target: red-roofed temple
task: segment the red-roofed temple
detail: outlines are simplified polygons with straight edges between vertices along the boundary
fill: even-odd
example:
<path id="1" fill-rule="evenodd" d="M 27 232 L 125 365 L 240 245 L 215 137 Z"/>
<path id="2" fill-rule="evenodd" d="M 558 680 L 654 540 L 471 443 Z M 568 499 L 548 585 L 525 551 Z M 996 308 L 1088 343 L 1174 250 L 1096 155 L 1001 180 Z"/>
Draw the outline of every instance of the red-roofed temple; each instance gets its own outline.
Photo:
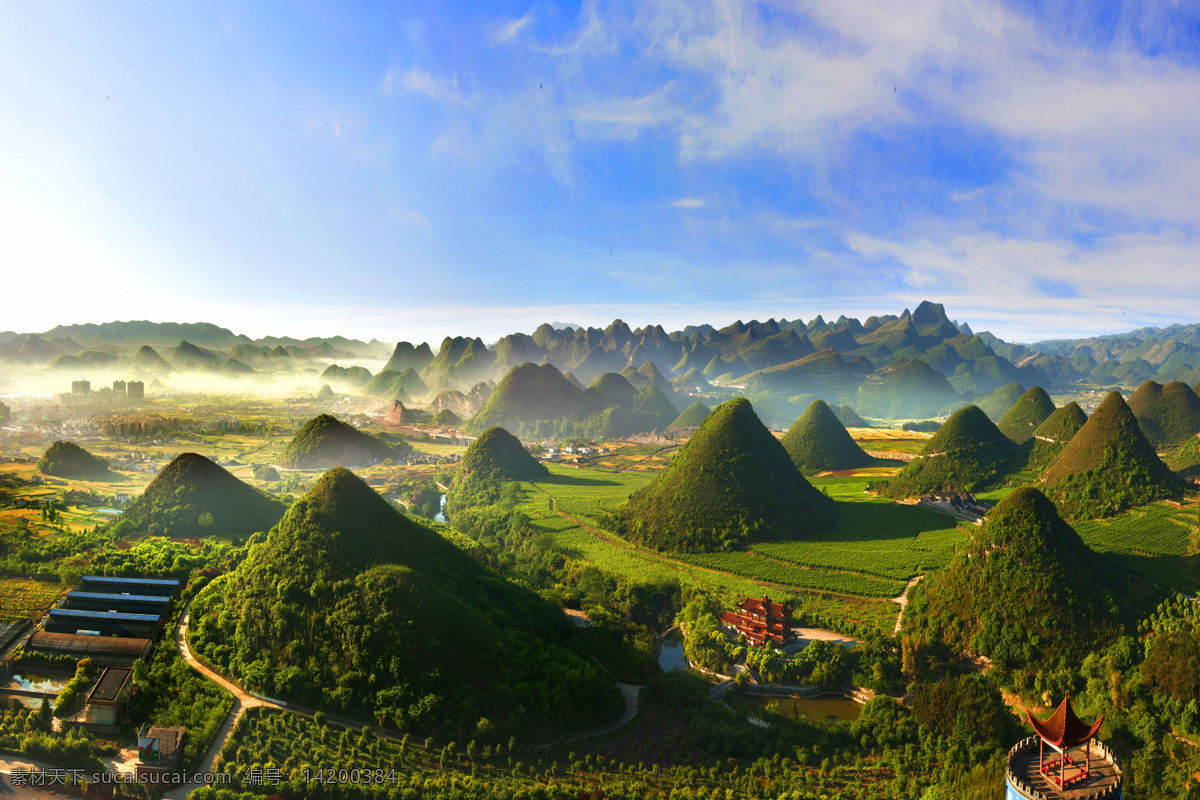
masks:
<path id="1" fill-rule="evenodd" d="M 770 601 L 768 596 L 764 595 L 762 599 L 750 598 L 740 604 L 735 610 L 722 612 L 721 622 L 732 627 L 750 643 L 757 646 L 763 646 L 769 641 L 776 647 L 784 648 L 791 639 L 791 613 L 783 604 Z"/>
<path id="2" fill-rule="evenodd" d="M 1040 740 L 1039 757 L 1039 772 L 1060 789 L 1088 777 L 1091 758 L 1091 741 L 1099 732 L 1103 723 L 1103 715 L 1091 724 L 1085 723 L 1077 717 L 1070 702 L 1069 693 L 1049 718 L 1043 721 L 1026 712 L 1027 718 Z M 1086 745 L 1087 750 L 1081 764 L 1070 758 L 1070 751 Z M 1060 754 L 1058 758 L 1046 761 L 1044 750 L 1047 745 Z"/>

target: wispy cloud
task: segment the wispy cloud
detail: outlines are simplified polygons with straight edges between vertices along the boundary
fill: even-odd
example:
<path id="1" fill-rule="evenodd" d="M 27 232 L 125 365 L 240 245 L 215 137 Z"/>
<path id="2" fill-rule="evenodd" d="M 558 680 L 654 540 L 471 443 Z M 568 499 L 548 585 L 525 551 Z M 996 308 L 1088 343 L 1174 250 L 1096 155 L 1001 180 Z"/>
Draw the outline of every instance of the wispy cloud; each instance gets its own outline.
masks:
<path id="1" fill-rule="evenodd" d="M 470 106 L 478 100 L 477 95 L 466 93 L 460 85 L 460 77 L 456 72 L 448 79 L 439 79 L 418 67 L 414 66 L 402 71 L 395 67 L 389 68 L 380 84 L 380 92 L 385 95 L 393 94 L 401 90 L 426 96 L 447 104 L 461 106 Z"/>
<path id="2" fill-rule="evenodd" d="M 534 21 L 534 13 L 532 8 L 519 18 L 501 23 L 494 28 L 490 37 L 491 44 L 505 44 L 514 41 L 519 35 L 524 30 Z"/>
<path id="3" fill-rule="evenodd" d="M 670 207 L 687 210 L 703 208 L 705 205 L 705 199 L 702 197 L 684 197 L 672 201 L 668 203 Z"/>

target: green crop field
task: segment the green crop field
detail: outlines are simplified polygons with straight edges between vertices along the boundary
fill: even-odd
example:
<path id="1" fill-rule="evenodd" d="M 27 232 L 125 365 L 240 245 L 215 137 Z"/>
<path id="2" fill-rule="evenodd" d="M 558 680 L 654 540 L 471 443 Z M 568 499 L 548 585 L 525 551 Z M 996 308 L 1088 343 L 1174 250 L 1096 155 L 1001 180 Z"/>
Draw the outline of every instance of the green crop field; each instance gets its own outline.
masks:
<path id="1" fill-rule="evenodd" d="M 1120 567 L 1158 586 L 1193 593 L 1200 589 L 1200 535 L 1197 531 L 1197 506 L 1177 509 L 1164 502 L 1157 502 L 1124 513 L 1114 518 L 1077 523 L 1074 527 L 1088 545 L 1098 552 L 1104 553 Z"/>
<path id="2" fill-rule="evenodd" d="M 753 553 L 813 568 L 853 572 L 901 584 L 911 576 L 943 567 L 953 557 L 956 545 L 967 542 L 970 534 L 947 517 L 926 509 L 873 499 L 839 503 L 840 520 L 836 530 L 810 540 L 754 544 L 751 549 Z"/>
<path id="3" fill-rule="evenodd" d="M 63 588 L 58 582 L 47 582 L 30 579 L 13 577 L 0 577 L 0 621 L 11 621 L 28 618 L 49 607 L 61 592 Z"/>
<path id="4" fill-rule="evenodd" d="M 683 584 L 706 586 L 745 596 L 774 591 L 806 593 L 827 615 L 862 621 L 890 631 L 896 612 L 895 606 L 878 600 L 898 596 L 910 576 L 943 566 L 953 555 L 955 546 L 967 540 L 969 533 L 947 518 L 927 510 L 888 502 L 863 494 L 870 476 L 816 478 L 811 482 L 839 501 L 840 520 L 836 529 L 813 540 L 759 544 L 747 552 L 671 555 L 634 547 L 601 527 L 602 514 L 623 505 L 629 495 L 648 484 L 653 477 L 629 472 L 620 474 L 552 465 L 550 478 L 524 486 L 522 509 L 544 541 L 570 557 L 592 563 L 606 570 L 639 580 L 678 580 Z M 586 530 L 562 514 L 577 518 L 592 530 Z"/>

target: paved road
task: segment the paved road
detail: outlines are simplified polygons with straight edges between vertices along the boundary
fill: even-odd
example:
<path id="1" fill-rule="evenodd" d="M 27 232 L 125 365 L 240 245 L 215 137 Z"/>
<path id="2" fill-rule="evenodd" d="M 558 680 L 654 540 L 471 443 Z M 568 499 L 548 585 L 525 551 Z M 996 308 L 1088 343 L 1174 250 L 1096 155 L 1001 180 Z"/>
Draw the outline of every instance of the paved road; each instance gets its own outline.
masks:
<path id="1" fill-rule="evenodd" d="M 186 636 L 190 615 L 190 602 L 175 633 L 175 640 L 185 661 L 206 677 L 224 688 L 234 696 L 234 701 L 227 716 L 205 755 L 198 771 L 202 773 L 213 772 L 220 752 L 224 746 L 241 716 L 248 707 L 264 706 L 281 709 L 279 705 L 255 697 L 198 661 L 190 649 Z M 185 800 L 188 794 L 200 784 L 185 784 L 167 791 L 163 796 L 172 800 Z"/>

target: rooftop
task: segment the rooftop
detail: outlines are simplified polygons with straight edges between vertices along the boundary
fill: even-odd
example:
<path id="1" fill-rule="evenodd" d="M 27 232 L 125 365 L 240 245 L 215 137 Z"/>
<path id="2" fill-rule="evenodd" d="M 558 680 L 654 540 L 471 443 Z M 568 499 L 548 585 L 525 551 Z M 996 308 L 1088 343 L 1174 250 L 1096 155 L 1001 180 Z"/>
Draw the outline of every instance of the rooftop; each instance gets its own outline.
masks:
<path id="1" fill-rule="evenodd" d="M 103 703 L 110 703 L 116 701 L 120 695 L 122 689 L 130 678 L 133 672 L 129 669 L 109 667 L 104 670 L 99 680 L 86 699 L 88 703 L 98 702 Z"/>
<path id="2" fill-rule="evenodd" d="M 180 584 L 180 579 L 129 578 L 110 576 L 84 576 L 81 582 L 101 584 L 107 583 L 112 584 L 122 584 L 148 586 L 160 586 L 166 588 L 177 589 Z"/>
<path id="3" fill-rule="evenodd" d="M 107 600 L 131 603 L 156 604 L 170 604 L 171 598 L 167 596 L 121 594 L 86 592 L 73 590 L 67 593 L 67 600 L 76 599 L 89 602 L 98 602 Z"/>
<path id="4" fill-rule="evenodd" d="M 142 614 L 105 611 L 92 611 L 62 608 L 50 609 L 49 615 L 53 618 L 85 619 L 151 623 L 160 621 L 160 615 L 154 614 Z"/>
<path id="5" fill-rule="evenodd" d="M 149 639 L 124 637 L 107 637 L 38 631 L 31 636 L 26 649 L 46 651 L 58 651 L 83 654 L 126 656 L 133 658 L 141 657 L 151 643 Z"/>
<path id="6" fill-rule="evenodd" d="M 159 756 L 158 763 L 163 764 L 170 764 L 174 762 L 177 753 L 180 749 L 183 736 L 186 728 L 180 727 L 153 726 L 145 733 L 148 738 L 157 738 L 159 742 Z"/>

